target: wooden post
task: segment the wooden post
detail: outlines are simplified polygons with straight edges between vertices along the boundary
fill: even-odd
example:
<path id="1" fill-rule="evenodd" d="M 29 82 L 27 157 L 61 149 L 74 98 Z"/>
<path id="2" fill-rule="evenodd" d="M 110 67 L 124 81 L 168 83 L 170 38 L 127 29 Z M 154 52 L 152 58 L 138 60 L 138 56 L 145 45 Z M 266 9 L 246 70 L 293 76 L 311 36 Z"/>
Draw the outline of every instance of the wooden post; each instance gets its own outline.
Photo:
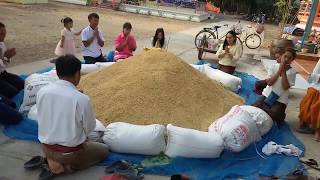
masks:
<path id="1" fill-rule="evenodd" d="M 319 0 L 312 0 L 311 9 L 310 7 L 309 15 L 307 20 L 307 24 L 306 24 L 304 33 L 302 39 L 300 50 L 302 49 L 304 45 L 304 41 L 307 41 L 309 36 L 314 22 L 314 17 L 315 19 L 317 9 L 319 2 Z"/>

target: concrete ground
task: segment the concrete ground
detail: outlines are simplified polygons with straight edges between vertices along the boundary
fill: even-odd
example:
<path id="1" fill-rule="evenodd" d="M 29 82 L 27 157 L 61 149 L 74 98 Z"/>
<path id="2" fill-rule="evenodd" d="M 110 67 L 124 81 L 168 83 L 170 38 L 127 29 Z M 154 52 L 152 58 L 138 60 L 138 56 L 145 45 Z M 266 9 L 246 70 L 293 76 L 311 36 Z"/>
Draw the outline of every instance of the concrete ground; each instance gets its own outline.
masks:
<path id="1" fill-rule="evenodd" d="M 41 153 L 39 144 L 34 142 L 14 140 L 7 137 L 1 133 L 0 136 L 0 180 L 26 180 L 37 179 L 39 171 L 25 171 L 23 168 L 23 163 L 33 156 Z M 182 58 L 188 63 L 194 63 L 197 59 L 197 51 L 194 46 L 194 37 L 196 33 L 204 27 L 198 27 L 171 34 L 170 35 L 171 39 L 169 45 L 169 50 Z M 258 60 L 252 59 L 252 55 L 268 55 L 268 50 L 251 50 L 245 49 L 244 55 L 240 61 L 237 70 L 252 74 L 259 78 L 265 78 L 266 73 L 259 59 L 259 56 L 253 56 Z M 287 111 L 287 119 L 292 128 L 293 128 L 298 121 L 299 107 L 300 102 L 305 93 L 305 90 L 293 89 L 290 94 L 290 102 Z M 98 179 L 104 175 L 103 167 L 98 166 L 70 175 L 62 176 L 56 179 L 62 179 L 71 180 L 75 179 L 79 180 L 92 179 Z M 319 155 L 320 143 L 312 140 L 312 136 L 295 133 L 300 140 L 305 143 L 306 149 L 305 154 L 307 158 L 313 158 L 320 161 Z M 47 60 L 16 66 L 8 69 L 10 71 L 16 73 L 31 73 L 43 67 L 50 65 Z M 137 53 L 142 52 L 142 47 L 150 45 L 149 44 L 150 39 L 145 39 L 137 42 L 139 47 Z M 206 54 L 205 58 L 214 63 L 215 56 L 211 54 Z M 147 176 L 146 179 L 169 179 L 168 177 L 152 176 Z M 216 24 L 235 24 L 232 22 L 224 21 Z M 320 176 L 319 172 L 309 171 L 314 175 Z M 222 29 L 221 32 L 226 32 L 228 29 Z M 111 47 L 106 47 L 104 50 L 111 49 Z"/>

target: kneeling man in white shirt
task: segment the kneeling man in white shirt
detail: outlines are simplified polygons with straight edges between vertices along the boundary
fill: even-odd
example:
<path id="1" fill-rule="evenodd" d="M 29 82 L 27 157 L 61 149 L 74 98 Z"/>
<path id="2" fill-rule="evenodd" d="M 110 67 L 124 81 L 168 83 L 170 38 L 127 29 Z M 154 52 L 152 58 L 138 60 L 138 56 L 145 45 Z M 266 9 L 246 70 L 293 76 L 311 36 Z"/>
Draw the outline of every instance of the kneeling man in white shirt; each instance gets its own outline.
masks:
<path id="1" fill-rule="evenodd" d="M 94 130 L 96 123 L 95 116 L 89 97 L 77 90 L 76 86 L 77 86 L 80 80 L 80 75 L 81 63 L 77 58 L 71 55 L 60 56 L 56 61 L 56 69 L 59 80 L 43 88 L 38 92 L 37 97 L 38 122 L 39 126 L 38 133 L 40 143 L 41 142 L 43 151 L 46 157 L 48 164 L 48 168 L 42 170 L 39 179 L 48 179 L 65 172 L 84 169 L 94 165 L 106 158 L 108 154 L 108 148 L 105 144 L 94 142 L 88 142 L 87 139 L 88 135 Z"/>

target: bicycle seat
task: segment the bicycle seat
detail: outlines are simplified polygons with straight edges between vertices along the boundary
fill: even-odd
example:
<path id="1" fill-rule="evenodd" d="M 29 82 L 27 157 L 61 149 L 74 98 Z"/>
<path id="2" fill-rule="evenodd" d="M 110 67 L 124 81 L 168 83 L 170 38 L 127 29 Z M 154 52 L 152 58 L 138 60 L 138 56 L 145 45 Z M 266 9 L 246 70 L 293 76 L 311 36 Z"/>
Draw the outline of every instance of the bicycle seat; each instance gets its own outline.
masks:
<path id="1" fill-rule="evenodd" d="M 210 31 L 214 29 L 212 28 L 202 28 L 205 30 L 209 30 Z"/>
<path id="2" fill-rule="evenodd" d="M 213 28 L 217 29 L 221 28 L 221 26 L 214 26 Z"/>

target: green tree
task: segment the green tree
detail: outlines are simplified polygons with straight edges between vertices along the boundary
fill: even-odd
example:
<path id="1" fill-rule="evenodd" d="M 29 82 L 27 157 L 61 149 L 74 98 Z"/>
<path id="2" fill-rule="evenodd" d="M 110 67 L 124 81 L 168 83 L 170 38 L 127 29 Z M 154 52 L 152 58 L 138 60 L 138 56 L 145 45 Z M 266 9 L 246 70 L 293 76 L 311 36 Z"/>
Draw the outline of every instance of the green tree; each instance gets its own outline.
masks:
<path id="1" fill-rule="evenodd" d="M 288 24 L 291 22 L 292 23 L 294 23 L 294 21 L 292 20 L 296 19 L 297 13 L 299 10 L 300 5 L 300 1 L 298 0 L 276 0 L 276 2 L 275 4 L 277 16 L 279 17 L 280 21 L 279 28 L 280 26 L 280 32 L 283 32 L 283 28 Z"/>

